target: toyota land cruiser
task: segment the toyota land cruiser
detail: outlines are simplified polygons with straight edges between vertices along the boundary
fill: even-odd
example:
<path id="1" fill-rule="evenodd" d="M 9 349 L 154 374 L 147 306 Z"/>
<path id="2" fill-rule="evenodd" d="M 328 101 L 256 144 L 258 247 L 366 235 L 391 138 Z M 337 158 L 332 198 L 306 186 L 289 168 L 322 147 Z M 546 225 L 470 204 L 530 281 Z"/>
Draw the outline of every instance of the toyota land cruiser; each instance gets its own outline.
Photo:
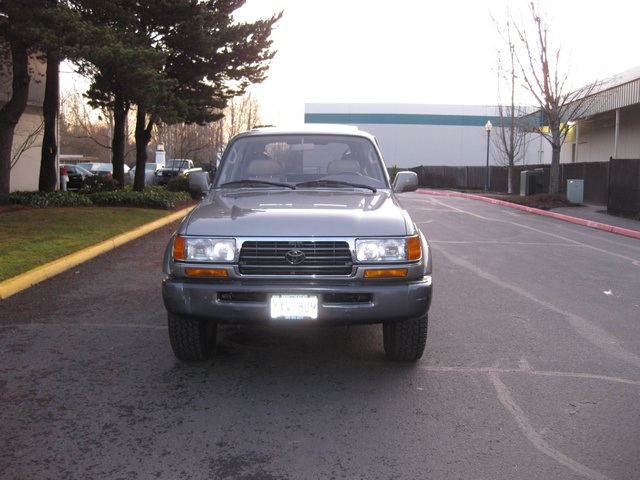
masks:
<path id="1" fill-rule="evenodd" d="M 185 218 L 168 243 L 164 258 L 163 300 L 168 313 L 169 338 L 175 355 L 183 361 L 207 359 L 213 353 L 218 324 L 249 324 L 287 322 L 315 322 L 334 325 L 381 324 L 384 351 L 391 360 L 416 361 L 422 356 L 426 344 L 428 316 L 432 293 L 432 271 L 429 243 L 396 198 L 397 193 L 416 190 L 418 183 L 415 172 L 399 171 L 392 185 L 375 138 L 353 127 L 306 125 L 298 129 L 260 128 L 238 135 L 229 142 L 212 186 L 205 172 L 190 174 L 190 185 L 202 193 L 203 199 Z"/>

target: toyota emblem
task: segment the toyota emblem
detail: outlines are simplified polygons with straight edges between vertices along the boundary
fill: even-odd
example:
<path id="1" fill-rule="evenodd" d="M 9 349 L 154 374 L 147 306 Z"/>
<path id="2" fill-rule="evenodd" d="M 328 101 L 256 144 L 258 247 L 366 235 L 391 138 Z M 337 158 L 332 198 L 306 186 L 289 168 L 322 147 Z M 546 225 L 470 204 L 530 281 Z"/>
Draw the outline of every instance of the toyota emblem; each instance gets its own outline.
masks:
<path id="1" fill-rule="evenodd" d="M 304 252 L 300 250 L 289 250 L 285 255 L 285 260 L 289 263 L 293 265 L 298 265 L 302 263 L 305 259 L 306 257 Z"/>

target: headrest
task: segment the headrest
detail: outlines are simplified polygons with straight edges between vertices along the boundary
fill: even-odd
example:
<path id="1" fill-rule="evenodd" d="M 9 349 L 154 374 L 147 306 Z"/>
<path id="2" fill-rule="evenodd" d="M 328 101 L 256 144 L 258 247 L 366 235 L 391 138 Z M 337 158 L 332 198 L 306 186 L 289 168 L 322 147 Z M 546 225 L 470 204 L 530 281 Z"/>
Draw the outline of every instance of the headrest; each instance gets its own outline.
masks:
<path id="1" fill-rule="evenodd" d="M 268 176 L 275 175 L 279 174 L 283 172 L 283 168 L 281 164 L 275 160 L 269 159 L 257 159 L 250 162 L 247 168 L 247 176 Z"/>
<path id="2" fill-rule="evenodd" d="M 361 167 L 358 161 L 354 159 L 343 159 L 339 160 L 335 160 L 328 165 L 327 174 L 331 175 L 338 174 L 346 172 L 352 172 L 356 173 L 361 171 Z"/>

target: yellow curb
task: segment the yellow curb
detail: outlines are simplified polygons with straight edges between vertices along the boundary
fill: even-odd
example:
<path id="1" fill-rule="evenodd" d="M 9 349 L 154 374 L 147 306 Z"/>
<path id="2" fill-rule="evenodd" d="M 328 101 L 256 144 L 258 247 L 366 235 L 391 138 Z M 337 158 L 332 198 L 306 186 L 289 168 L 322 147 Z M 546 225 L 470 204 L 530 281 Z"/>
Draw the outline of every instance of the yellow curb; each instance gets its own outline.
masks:
<path id="1" fill-rule="evenodd" d="M 8 297 L 55 276 L 84 262 L 142 236 L 152 231 L 182 218 L 188 214 L 193 207 L 189 207 L 161 218 L 155 221 L 82 250 L 53 261 L 29 271 L 0 282 L 0 301 Z"/>

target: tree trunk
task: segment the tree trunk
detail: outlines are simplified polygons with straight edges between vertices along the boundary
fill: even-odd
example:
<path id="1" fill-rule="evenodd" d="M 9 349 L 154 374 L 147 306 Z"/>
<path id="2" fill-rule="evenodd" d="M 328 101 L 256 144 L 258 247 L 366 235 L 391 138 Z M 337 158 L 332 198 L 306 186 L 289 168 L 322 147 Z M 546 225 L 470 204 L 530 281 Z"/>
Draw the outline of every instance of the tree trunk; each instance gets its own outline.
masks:
<path id="1" fill-rule="evenodd" d="M 561 146 L 553 144 L 552 147 L 552 156 L 550 172 L 550 177 L 549 194 L 556 195 L 560 193 L 560 156 Z"/>
<path id="2" fill-rule="evenodd" d="M 59 73 L 60 55 L 58 51 L 51 51 L 47 53 L 47 67 L 46 74 L 45 93 L 43 106 L 44 128 L 39 179 L 39 190 L 43 192 L 52 192 L 56 189 L 58 173 L 56 167 L 56 162 L 58 151 L 56 135 L 56 130 L 59 102 Z"/>
<path id="3" fill-rule="evenodd" d="M 514 166 L 512 162 L 510 160 L 510 163 L 508 167 L 508 187 L 507 185 L 508 194 L 513 194 L 513 182 Z"/>
<path id="4" fill-rule="evenodd" d="M 129 104 L 121 93 L 115 93 L 114 97 L 114 129 L 112 141 L 112 154 L 113 178 L 120 183 L 120 187 L 123 187 L 125 183 L 124 178 L 124 163 L 126 128 L 127 116 L 129 109 Z"/>
<path id="5" fill-rule="evenodd" d="M 142 191 L 145 185 L 146 165 L 148 158 L 147 151 L 147 147 L 151 139 L 151 135 L 153 127 L 153 120 L 150 120 L 148 126 L 146 123 L 146 113 L 143 107 L 138 106 L 136 121 L 135 137 L 136 143 L 136 170 L 133 187 L 134 191 Z"/>
<path id="6" fill-rule="evenodd" d="M 549 194 L 556 195 L 560 193 L 560 156 L 562 144 L 560 129 L 559 125 L 551 125 L 551 139 L 552 155 L 550 173 L 550 177 Z"/>
<path id="7" fill-rule="evenodd" d="M 11 41 L 10 46 L 12 61 L 12 96 L 0 111 L 0 205 L 5 205 L 9 203 L 12 150 L 15 129 L 27 105 L 30 81 L 29 68 L 29 58 L 26 44 L 18 41 Z"/>

